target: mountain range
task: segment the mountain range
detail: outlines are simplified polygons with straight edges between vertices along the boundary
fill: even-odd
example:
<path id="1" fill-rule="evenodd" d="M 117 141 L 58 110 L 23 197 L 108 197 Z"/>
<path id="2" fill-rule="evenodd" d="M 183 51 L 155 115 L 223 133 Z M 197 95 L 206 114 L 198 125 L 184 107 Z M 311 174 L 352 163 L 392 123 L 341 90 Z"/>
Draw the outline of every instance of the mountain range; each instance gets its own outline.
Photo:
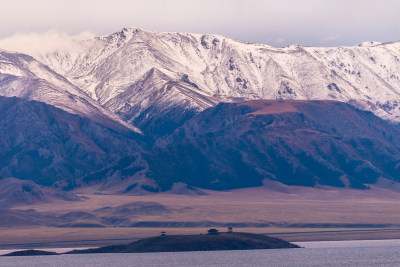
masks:
<path id="1" fill-rule="evenodd" d="M 279 48 L 261 44 L 248 43 L 217 35 L 154 32 L 135 28 L 124 28 L 121 32 L 85 40 L 76 40 L 70 47 L 33 55 L 0 50 L 0 133 L 0 178 L 12 177 L 66 190 L 84 186 L 95 186 L 99 189 L 131 194 L 164 191 L 185 183 L 185 191 L 196 192 L 196 187 L 221 190 L 262 185 L 266 179 L 290 185 L 366 188 L 370 185 L 385 180 L 398 182 L 400 152 L 399 148 L 400 130 L 398 124 L 400 120 L 400 42 L 386 43 L 367 42 L 353 47 L 304 47 L 297 45 Z"/>

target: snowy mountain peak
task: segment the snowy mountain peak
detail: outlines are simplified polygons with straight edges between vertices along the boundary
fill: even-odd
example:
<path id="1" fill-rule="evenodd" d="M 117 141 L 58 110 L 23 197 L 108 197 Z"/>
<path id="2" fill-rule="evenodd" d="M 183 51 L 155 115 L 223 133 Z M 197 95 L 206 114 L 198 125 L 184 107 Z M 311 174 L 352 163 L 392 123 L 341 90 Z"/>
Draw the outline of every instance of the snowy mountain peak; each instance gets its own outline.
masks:
<path id="1" fill-rule="evenodd" d="M 358 46 L 363 47 L 373 47 L 379 45 L 383 44 L 382 43 L 374 41 L 366 41 L 368 42 L 363 42 L 358 45 Z"/>

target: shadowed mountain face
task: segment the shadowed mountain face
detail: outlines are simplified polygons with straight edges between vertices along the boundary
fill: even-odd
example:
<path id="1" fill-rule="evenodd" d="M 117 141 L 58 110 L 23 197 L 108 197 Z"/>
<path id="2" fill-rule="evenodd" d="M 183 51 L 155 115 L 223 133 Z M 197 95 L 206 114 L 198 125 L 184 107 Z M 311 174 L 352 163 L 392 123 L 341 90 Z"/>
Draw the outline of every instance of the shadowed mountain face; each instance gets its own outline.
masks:
<path id="1" fill-rule="evenodd" d="M 322 185 L 341 187 L 366 188 L 368 184 L 375 184 L 380 177 L 400 182 L 400 127 L 383 120 L 369 112 L 360 110 L 344 103 L 332 101 L 260 100 L 241 103 L 221 104 L 195 115 L 172 133 L 156 140 L 156 145 L 150 149 L 153 138 L 146 146 L 144 138 L 135 133 L 118 132 L 87 119 L 74 115 L 40 102 L 0 97 L 0 178 L 14 177 L 23 180 L 31 180 L 38 184 L 70 189 L 82 184 L 99 185 L 106 190 L 108 186 L 127 185 L 125 193 L 139 187 L 152 192 L 168 190 L 176 184 L 221 190 L 262 185 L 265 178 L 289 185 L 315 186 Z M 40 194 L 34 197 L 40 199 Z"/>
<path id="2" fill-rule="evenodd" d="M 379 176 L 398 181 L 400 170 L 400 131 L 398 126 L 389 123 L 377 117 L 370 112 L 362 111 L 347 104 L 333 101 L 286 101 L 261 100 L 237 104 L 221 104 L 206 110 L 187 122 L 170 136 L 158 141 L 157 147 L 152 152 L 146 152 L 146 156 L 152 176 L 163 189 L 169 188 L 173 182 L 182 182 L 198 187 L 214 189 L 227 189 L 262 185 L 263 179 L 271 179 L 290 185 L 302 185 L 306 186 L 327 185 L 341 187 L 365 188 L 365 184 L 374 184 Z"/>
<path id="3" fill-rule="evenodd" d="M 24 180 L 32 180 L 41 185 L 51 185 L 57 181 L 73 181 L 82 176 L 104 167 L 120 159 L 124 156 L 133 156 L 142 150 L 135 140 L 139 137 L 134 133 L 119 133 L 114 130 L 107 128 L 88 119 L 74 115 L 40 102 L 23 100 L 16 98 L 8 98 L 0 97 L 0 178 L 13 177 Z"/>

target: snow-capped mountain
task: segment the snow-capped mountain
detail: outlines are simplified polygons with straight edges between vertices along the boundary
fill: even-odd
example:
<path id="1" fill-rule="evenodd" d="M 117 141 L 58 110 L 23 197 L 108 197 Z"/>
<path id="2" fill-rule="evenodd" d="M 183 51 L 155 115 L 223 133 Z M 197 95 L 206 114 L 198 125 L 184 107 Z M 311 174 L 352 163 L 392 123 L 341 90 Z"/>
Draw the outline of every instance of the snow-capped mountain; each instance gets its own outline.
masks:
<path id="1" fill-rule="evenodd" d="M 372 111 L 378 116 L 395 121 L 400 121 L 400 77 L 400 42 L 382 44 L 374 42 L 368 42 L 352 47 L 304 47 L 297 45 L 279 48 L 261 44 L 246 43 L 217 35 L 202 35 L 198 34 L 153 32 L 135 28 L 125 28 L 121 32 L 80 42 L 78 47 L 37 56 L 39 60 L 61 75 L 105 107 L 118 114 L 127 122 L 141 124 L 140 117 L 151 118 L 151 110 L 157 106 L 157 113 L 177 107 L 199 111 L 222 101 L 227 102 L 254 99 L 328 99 L 348 102 L 358 107 Z"/>
<path id="2" fill-rule="evenodd" d="M 365 184 L 374 184 L 382 178 L 398 182 L 399 158 L 399 126 L 377 118 L 373 114 L 394 122 L 400 122 L 400 42 L 381 44 L 370 41 L 353 47 L 303 47 L 296 45 L 281 48 L 243 42 L 217 35 L 154 32 L 133 28 L 125 28 L 120 32 L 107 36 L 72 42 L 70 47 L 63 47 L 54 52 L 30 55 L 0 50 L 0 96 L 11 96 L 43 102 L 80 116 L 65 113 L 25 101 L 18 105 L 19 113 L 14 112 L 5 104 L 2 113 L 4 122 L 0 129 L 8 139 L 4 139 L 4 152 L 0 178 L 13 176 L 21 180 L 33 176 L 35 181 L 46 185 L 61 183 L 68 177 L 72 189 L 77 181 L 88 184 L 106 181 L 113 186 L 123 180 L 127 192 L 137 185 L 146 191 L 169 190 L 175 181 L 206 188 L 221 189 L 260 185 L 265 178 L 285 183 L 312 186 L 318 184 L 364 188 Z M 43 163 L 43 157 L 48 161 L 48 173 L 20 174 L 19 169 L 30 169 Z M 270 99 L 259 109 L 247 100 Z M 126 133 L 126 127 L 138 132 L 142 129 L 143 135 Z M 76 131 L 82 126 L 91 130 L 78 135 Z M 41 148 L 50 140 L 51 145 L 45 154 Z M 82 147 L 82 153 L 77 155 L 74 147 Z M 302 101 L 272 101 L 277 99 L 306 100 Z M 337 100 L 374 113 L 364 112 Z M 316 102 L 307 100 L 336 100 Z M 64 118 L 74 118 L 73 123 Z M 256 179 L 250 181 L 246 174 Z M 21 116 L 23 123 L 17 121 Z"/>

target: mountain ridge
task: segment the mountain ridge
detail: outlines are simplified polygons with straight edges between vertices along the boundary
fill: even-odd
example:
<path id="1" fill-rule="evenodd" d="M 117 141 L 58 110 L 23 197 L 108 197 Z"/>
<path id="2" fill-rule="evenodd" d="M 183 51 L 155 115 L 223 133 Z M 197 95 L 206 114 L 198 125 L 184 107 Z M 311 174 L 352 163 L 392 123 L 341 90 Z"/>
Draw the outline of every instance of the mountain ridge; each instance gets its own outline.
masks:
<path id="1" fill-rule="evenodd" d="M 134 84 L 145 76 L 150 69 L 155 68 L 166 74 L 173 81 L 180 81 L 185 75 L 193 85 L 186 83 L 193 92 L 201 92 L 210 99 L 214 98 L 220 102 L 235 102 L 239 97 L 246 100 L 259 99 L 303 99 L 316 100 L 331 99 L 350 103 L 390 120 L 399 121 L 400 81 L 397 74 L 400 70 L 400 42 L 346 47 L 303 47 L 299 45 L 292 45 L 285 47 L 274 47 L 267 45 L 243 42 L 219 35 L 182 33 L 167 33 L 143 30 L 138 28 L 125 28 L 120 32 L 88 40 L 84 43 L 87 47 L 81 49 L 79 53 L 65 51 L 60 53 L 39 56 L 38 59 L 63 74 L 73 83 L 103 104 L 111 99 L 118 103 L 118 95 L 129 87 L 134 97 L 140 88 L 130 88 Z M 196 98 L 176 94 L 173 100 L 178 102 L 183 98 L 196 107 Z M 83 59 L 89 60 L 82 70 L 81 66 Z M 155 86 L 148 92 L 157 92 L 160 88 Z M 138 111 L 133 117 L 143 116 L 143 112 Z M 161 107 L 165 106 L 161 101 L 153 104 Z M 72 70 L 80 75 L 84 74 L 80 79 Z M 118 107 L 111 107 L 115 113 Z M 63 69 L 64 65 L 72 68 Z M 164 99 L 171 97 L 166 95 Z M 198 107 L 202 110 L 206 107 Z"/>
<path id="2" fill-rule="evenodd" d="M 349 103 L 359 108 L 372 111 L 379 116 L 392 121 L 400 121 L 400 77 L 400 42 L 390 42 L 386 43 L 366 42 L 353 46 L 331 47 L 305 47 L 298 45 L 291 45 L 284 47 L 275 47 L 263 44 L 245 42 L 214 34 L 200 34 L 150 31 L 134 27 L 128 27 L 119 32 L 86 40 L 75 40 L 69 48 L 64 47 L 52 52 L 34 55 L 35 59 L 74 86 L 64 91 L 72 98 L 81 99 L 95 107 L 96 111 L 137 132 L 136 123 L 148 134 L 158 136 L 153 129 L 146 130 L 147 124 L 142 119 L 158 122 L 163 119 L 158 116 L 160 112 L 173 110 L 179 117 L 184 118 L 184 112 L 197 113 L 220 102 L 233 102 L 257 99 L 299 99 L 320 100 L 331 99 Z M 66 97 L 66 104 L 32 94 L 31 98 L 61 107 L 70 112 L 68 108 L 73 106 Z M 0 86 L 0 94 L 7 96 L 20 96 L 15 94 L 3 93 L 8 84 Z M 87 109 L 83 103 L 73 111 Z M 162 74 L 149 77 L 151 70 Z M 26 86 L 32 92 L 36 86 L 27 84 Z M 183 121 L 178 120 L 172 123 L 179 127 Z M 140 81 L 147 81 L 148 86 L 143 87 Z M 169 84 L 170 90 L 165 91 L 165 84 Z M 163 94 L 150 101 L 146 101 L 161 93 Z M 0 68 L 0 73 L 4 73 L 4 67 Z M 27 77 L 21 73 L 17 77 Z"/>

